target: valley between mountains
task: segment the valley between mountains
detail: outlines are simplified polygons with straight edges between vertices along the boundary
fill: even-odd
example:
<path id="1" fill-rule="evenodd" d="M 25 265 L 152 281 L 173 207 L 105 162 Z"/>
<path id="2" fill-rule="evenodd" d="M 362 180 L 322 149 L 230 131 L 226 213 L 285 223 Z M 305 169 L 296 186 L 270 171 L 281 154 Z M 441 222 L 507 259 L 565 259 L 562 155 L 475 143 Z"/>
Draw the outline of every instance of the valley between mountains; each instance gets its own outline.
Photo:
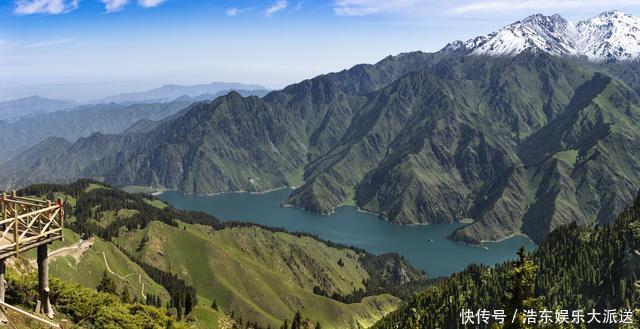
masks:
<path id="1" fill-rule="evenodd" d="M 263 191 L 284 186 L 298 186 L 285 204 L 324 214 L 343 204 L 353 204 L 386 220 L 401 224 L 449 223 L 469 218 L 474 222 L 452 234 L 453 239 L 473 243 L 499 240 L 519 233 L 539 242 L 557 226 L 577 221 L 581 224 L 607 224 L 631 202 L 640 184 L 639 168 L 640 71 L 636 48 L 605 47 L 609 52 L 581 57 L 582 52 L 563 49 L 592 49 L 594 45 L 552 46 L 538 43 L 539 39 L 550 40 L 547 32 L 565 33 L 567 42 L 574 26 L 560 17 L 535 15 L 473 42 L 453 43 L 437 53 L 414 52 L 386 58 L 375 65 L 359 65 L 345 71 L 319 76 L 260 97 L 243 97 L 234 92 L 210 102 L 197 102 L 174 116 L 160 122 L 142 121 L 132 133 L 111 135 L 94 134 L 67 145 L 56 140 L 47 140 L 0 172 L 6 186 L 20 186 L 43 181 L 68 182 L 78 178 L 95 178 L 114 185 L 143 185 L 197 195 L 233 191 Z M 614 10 L 582 23 L 602 30 L 590 42 L 626 45 L 625 31 L 634 31 L 639 24 L 636 18 Z M 514 34 L 524 46 L 501 53 L 479 51 L 491 42 L 513 42 Z"/>
<path id="2" fill-rule="evenodd" d="M 234 92 L 211 102 L 196 103 L 177 118 L 162 123 L 147 133 L 120 135 L 95 134 L 79 140 L 52 157 L 46 155 L 16 165 L 17 169 L 4 175 L 4 181 L 19 185 L 43 181 L 65 182 L 80 177 L 94 177 L 116 185 L 145 185 L 200 194 L 242 190 L 261 191 L 284 186 L 299 186 L 286 203 L 315 212 L 328 213 L 341 204 L 353 203 L 390 221 L 403 224 L 444 223 L 472 217 L 476 222 L 452 234 L 455 239 L 471 242 L 502 239 L 513 234 L 525 234 L 539 243 L 554 227 L 576 221 L 585 224 L 610 222 L 632 199 L 640 182 L 638 174 L 640 101 L 633 80 L 606 66 L 592 66 L 543 53 L 525 52 L 514 57 L 452 57 L 441 54 L 410 53 L 388 58 L 373 66 L 358 66 L 350 70 L 315 78 L 263 97 L 244 98 Z M 56 140 L 49 145 L 39 145 L 43 150 L 60 147 Z"/>

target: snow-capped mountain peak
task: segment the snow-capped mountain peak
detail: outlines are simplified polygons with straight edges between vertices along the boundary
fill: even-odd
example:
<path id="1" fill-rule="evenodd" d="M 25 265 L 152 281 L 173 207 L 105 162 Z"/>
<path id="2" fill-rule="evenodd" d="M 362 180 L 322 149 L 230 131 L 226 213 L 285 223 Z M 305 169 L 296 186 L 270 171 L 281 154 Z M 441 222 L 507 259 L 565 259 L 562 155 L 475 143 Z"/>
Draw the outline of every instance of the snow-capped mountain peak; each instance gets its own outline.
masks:
<path id="1" fill-rule="evenodd" d="M 541 51 L 554 55 L 563 56 L 584 56 L 593 61 L 610 61 L 636 59 L 640 57 L 640 19 L 619 11 L 607 11 L 595 17 L 573 24 L 559 15 L 546 16 L 541 14 L 532 15 L 490 34 L 472 39 L 465 42 L 457 41 L 445 46 L 444 51 L 475 55 L 504 56 L 514 56 L 526 50 Z"/>
<path id="2" fill-rule="evenodd" d="M 580 38 L 577 43 L 583 54 L 591 60 L 598 61 L 602 61 L 625 60 L 638 58 L 640 53 L 640 19 L 619 11 L 608 11 L 590 19 L 576 23 L 576 27 L 580 32 Z"/>

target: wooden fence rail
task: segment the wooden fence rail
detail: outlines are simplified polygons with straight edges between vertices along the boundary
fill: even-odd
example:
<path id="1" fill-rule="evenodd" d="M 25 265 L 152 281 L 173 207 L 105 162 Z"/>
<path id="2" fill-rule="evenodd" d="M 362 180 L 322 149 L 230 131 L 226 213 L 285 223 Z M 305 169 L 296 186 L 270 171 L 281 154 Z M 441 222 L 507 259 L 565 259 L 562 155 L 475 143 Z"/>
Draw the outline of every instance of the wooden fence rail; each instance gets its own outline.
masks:
<path id="1" fill-rule="evenodd" d="M 62 201 L 58 200 L 55 204 L 50 201 L 39 200 L 31 198 L 19 197 L 13 191 L 12 196 L 2 192 L 1 198 L 2 216 L 0 220 L 0 259 L 6 258 L 35 247 L 63 238 L 64 218 L 64 207 Z"/>

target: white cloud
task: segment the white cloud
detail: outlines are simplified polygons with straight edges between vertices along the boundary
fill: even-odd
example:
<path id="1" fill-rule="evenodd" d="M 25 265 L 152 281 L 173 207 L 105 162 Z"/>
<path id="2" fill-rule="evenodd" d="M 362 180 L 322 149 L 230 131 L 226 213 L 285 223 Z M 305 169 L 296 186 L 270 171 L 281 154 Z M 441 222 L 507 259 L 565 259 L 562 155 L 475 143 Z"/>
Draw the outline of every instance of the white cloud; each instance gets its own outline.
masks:
<path id="1" fill-rule="evenodd" d="M 116 12 L 121 10 L 128 4 L 129 0 L 101 0 L 105 5 L 106 11 L 109 13 Z"/>
<path id="2" fill-rule="evenodd" d="M 463 0 L 442 2 L 431 0 L 333 0 L 333 9 L 335 14 L 346 16 L 362 16 L 378 14 L 400 14 L 412 16 L 419 16 L 445 14 L 461 14 L 485 12 L 498 14 L 522 11 L 534 12 L 569 9 L 613 9 L 640 4 L 640 0 L 512 0 Z"/>
<path id="3" fill-rule="evenodd" d="M 288 4 L 289 3 L 285 0 L 278 0 L 269 7 L 266 9 L 265 13 L 267 16 L 271 16 L 276 13 L 281 11 L 287 8 Z"/>
<path id="4" fill-rule="evenodd" d="M 397 12 L 410 10 L 417 6 L 425 3 L 427 1 L 421 0 L 334 0 L 334 11 L 337 15 L 352 16 L 362 16 L 390 12 Z"/>
<path id="5" fill-rule="evenodd" d="M 254 9 L 254 7 L 250 7 L 248 8 L 228 8 L 226 11 L 226 15 L 232 17 L 240 15 L 246 12 Z"/>
<path id="6" fill-rule="evenodd" d="M 149 8 L 156 7 L 160 5 L 166 1 L 164 0 L 138 0 L 138 4 L 143 7 L 145 8 Z"/>
<path id="7" fill-rule="evenodd" d="M 69 38 L 65 38 L 63 39 L 59 39 L 44 41 L 28 45 L 29 48 L 41 48 L 59 45 L 66 44 L 72 42 L 73 40 Z"/>
<path id="8" fill-rule="evenodd" d="M 239 8 L 228 8 L 226 11 L 226 15 L 229 16 L 237 16 L 239 10 L 237 9 Z"/>
<path id="9" fill-rule="evenodd" d="M 19 15 L 44 14 L 62 14 L 77 9 L 79 4 L 79 0 L 16 0 L 15 3 L 16 6 L 14 12 Z"/>
<path id="10" fill-rule="evenodd" d="M 613 9 L 625 6 L 636 5 L 640 5 L 640 0 L 618 0 L 614 1 L 606 0 L 519 0 L 495 0 L 493 1 L 472 1 L 467 4 L 452 8 L 449 13 L 459 14 L 483 12 L 496 12 L 535 11 L 561 9 L 591 9 L 589 8 Z"/>

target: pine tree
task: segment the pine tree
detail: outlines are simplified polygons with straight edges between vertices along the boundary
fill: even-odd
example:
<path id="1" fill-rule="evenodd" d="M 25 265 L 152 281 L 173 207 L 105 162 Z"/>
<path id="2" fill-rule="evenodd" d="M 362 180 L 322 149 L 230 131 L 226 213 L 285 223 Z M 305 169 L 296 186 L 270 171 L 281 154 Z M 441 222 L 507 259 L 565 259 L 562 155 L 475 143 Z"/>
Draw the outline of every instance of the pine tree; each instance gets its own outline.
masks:
<path id="1" fill-rule="evenodd" d="M 181 320 L 183 315 L 183 297 L 179 294 L 178 294 L 175 299 L 174 303 L 177 311 L 177 316 L 178 320 Z"/>
<path id="2" fill-rule="evenodd" d="M 301 315 L 299 311 L 296 311 L 292 322 L 291 329 L 301 329 L 302 327 L 302 319 Z"/>
<path id="3" fill-rule="evenodd" d="M 533 310 L 538 311 L 543 308 L 541 306 L 542 299 L 534 296 L 535 281 L 537 268 L 532 261 L 528 259 L 525 249 L 521 247 L 518 252 L 519 259 L 508 274 L 507 283 L 507 289 L 505 297 L 505 309 L 506 314 L 511 315 L 517 312 L 516 321 L 505 321 L 504 329 L 521 329 L 532 328 L 524 323 L 524 314 L 525 310 Z"/>
<path id="4" fill-rule="evenodd" d="M 131 294 L 129 290 L 128 285 L 125 285 L 123 288 L 121 295 L 121 300 L 125 303 L 132 303 L 133 300 L 132 299 Z"/>
<path id="5" fill-rule="evenodd" d="M 107 271 L 106 269 L 103 273 L 103 274 L 102 278 L 96 289 L 97 290 L 101 292 L 111 293 L 112 294 L 117 295 L 116 287 L 115 283 Z"/>
<path id="6" fill-rule="evenodd" d="M 190 314 L 193 308 L 194 304 L 192 296 L 190 293 L 187 293 L 185 297 L 185 315 L 186 315 Z"/>

